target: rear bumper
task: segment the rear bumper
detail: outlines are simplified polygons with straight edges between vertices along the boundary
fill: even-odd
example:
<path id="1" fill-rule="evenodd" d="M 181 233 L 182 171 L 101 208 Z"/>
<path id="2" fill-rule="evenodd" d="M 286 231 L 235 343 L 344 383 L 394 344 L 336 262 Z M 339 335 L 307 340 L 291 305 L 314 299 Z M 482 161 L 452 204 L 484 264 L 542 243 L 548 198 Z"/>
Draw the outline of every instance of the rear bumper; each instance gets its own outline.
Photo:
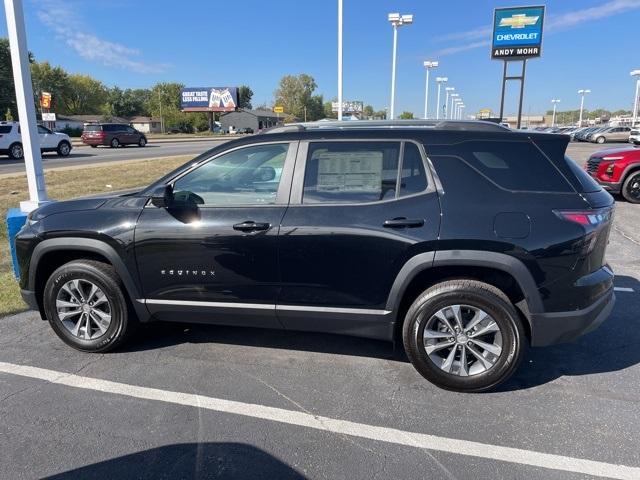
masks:
<path id="1" fill-rule="evenodd" d="M 538 314 L 531 314 L 532 337 L 531 346 L 544 346 L 572 341 L 578 337 L 596 329 L 608 318 L 615 304 L 615 295 L 612 287 L 601 298 L 585 309 L 567 312 L 558 312 Z"/>
<path id="2" fill-rule="evenodd" d="M 25 303 L 29 306 L 29 309 L 34 310 L 39 310 L 39 307 L 37 302 L 35 293 L 34 291 L 22 289 L 21 292 L 22 299 L 23 299 Z"/>
<path id="3" fill-rule="evenodd" d="M 109 144 L 106 140 L 97 138 L 82 138 L 81 140 L 84 144 L 89 145 L 107 145 Z"/>

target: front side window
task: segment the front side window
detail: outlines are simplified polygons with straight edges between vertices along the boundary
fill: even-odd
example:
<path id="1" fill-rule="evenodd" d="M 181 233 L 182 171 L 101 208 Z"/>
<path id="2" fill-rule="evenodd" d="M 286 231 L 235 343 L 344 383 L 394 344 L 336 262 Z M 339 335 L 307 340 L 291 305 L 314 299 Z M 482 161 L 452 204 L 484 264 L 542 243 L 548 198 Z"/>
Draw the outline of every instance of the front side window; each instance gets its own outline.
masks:
<path id="1" fill-rule="evenodd" d="M 47 129 L 47 128 L 40 125 L 38 125 L 38 133 L 41 134 L 48 134 L 52 133 L 51 130 Z"/>
<path id="2" fill-rule="evenodd" d="M 365 203 L 396 198 L 396 189 L 400 146 L 400 142 L 319 142 L 310 144 L 306 165 L 303 198 L 303 204 L 326 203 Z"/>
<path id="3" fill-rule="evenodd" d="M 205 205 L 219 206 L 232 205 L 267 205 L 275 203 L 277 192 L 289 146 L 289 144 L 269 144 L 241 148 L 222 155 L 215 158 L 180 178 L 174 184 L 174 194 L 176 198 L 187 197 L 192 193 L 200 197 Z"/>

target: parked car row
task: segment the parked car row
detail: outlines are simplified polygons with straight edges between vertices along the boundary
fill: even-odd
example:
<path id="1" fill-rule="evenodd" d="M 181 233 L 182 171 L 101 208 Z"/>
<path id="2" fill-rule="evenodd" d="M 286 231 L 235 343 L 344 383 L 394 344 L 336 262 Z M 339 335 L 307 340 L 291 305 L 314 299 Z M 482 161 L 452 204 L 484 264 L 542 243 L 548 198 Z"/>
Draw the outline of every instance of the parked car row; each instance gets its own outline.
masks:
<path id="1" fill-rule="evenodd" d="M 573 132 L 572 139 L 575 141 L 589 142 L 601 144 L 609 142 L 629 142 L 632 128 L 628 126 L 595 126 L 582 128 Z"/>
<path id="2" fill-rule="evenodd" d="M 0 155 L 7 155 L 12 159 L 23 159 L 24 152 L 19 122 L 0 121 Z M 58 132 L 54 132 L 43 126 L 38 125 L 38 133 L 40 144 L 41 152 L 56 152 L 58 156 L 65 157 L 69 155 L 72 149 L 72 144 L 68 135 Z"/>

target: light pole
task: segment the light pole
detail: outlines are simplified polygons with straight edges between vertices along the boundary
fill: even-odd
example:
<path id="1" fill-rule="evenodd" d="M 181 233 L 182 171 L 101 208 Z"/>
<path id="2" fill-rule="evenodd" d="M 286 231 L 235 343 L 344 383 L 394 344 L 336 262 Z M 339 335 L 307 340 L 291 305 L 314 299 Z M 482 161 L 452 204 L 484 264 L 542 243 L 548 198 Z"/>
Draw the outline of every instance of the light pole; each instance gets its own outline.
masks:
<path id="1" fill-rule="evenodd" d="M 463 112 L 466 107 L 464 103 L 461 103 L 459 109 L 459 119 L 462 120 L 464 119 Z"/>
<path id="2" fill-rule="evenodd" d="M 633 121 L 632 126 L 636 126 L 638 118 L 640 107 L 639 102 L 640 104 L 640 69 L 629 72 L 632 77 L 636 77 L 636 87 L 634 104 L 633 111 Z"/>
<path id="3" fill-rule="evenodd" d="M 581 101 L 579 117 L 579 122 L 578 127 L 582 127 L 583 110 L 584 104 L 584 98 L 586 94 L 591 93 L 591 90 L 587 89 L 582 89 L 578 90 L 578 92 L 581 96 Z"/>
<path id="4" fill-rule="evenodd" d="M 456 101 L 456 114 L 455 116 L 456 120 L 460 120 L 461 108 L 463 104 L 463 102 L 461 99 L 458 99 L 457 103 Z"/>
<path id="5" fill-rule="evenodd" d="M 428 118 L 428 105 L 429 83 L 429 79 L 430 69 L 438 67 L 439 63 L 438 61 L 424 61 L 423 64 L 426 70 L 425 94 L 424 116 L 424 120 Z"/>
<path id="6" fill-rule="evenodd" d="M 447 118 L 452 119 L 454 119 L 454 103 L 459 95 L 458 93 L 452 93 L 450 94 L 451 100 L 451 108 L 447 110 Z"/>
<path id="7" fill-rule="evenodd" d="M 343 114 L 343 0 L 338 0 L 338 120 L 342 122 Z"/>
<path id="8" fill-rule="evenodd" d="M 451 93 L 455 90 L 455 87 L 446 87 L 445 90 L 446 93 L 444 107 L 444 118 L 447 119 L 449 115 L 449 107 L 448 109 L 449 101 L 449 97 Z"/>
<path id="9" fill-rule="evenodd" d="M 390 116 L 393 121 L 395 115 L 395 91 L 396 69 L 397 43 L 397 29 L 399 27 L 413 23 L 413 15 L 401 15 L 398 13 L 390 13 L 388 16 L 388 21 L 393 25 L 393 46 L 392 69 L 391 95 L 390 106 Z"/>
<path id="10" fill-rule="evenodd" d="M 448 81 L 448 77 L 436 77 L 436 81 L 438 85 L 437 92 L 437 102 L 436 115 L 436 119 L 439 119 L 440 115 L 440 111 L 441 107 L 440 103 L 441 93 L 441 86 L 442 84 L 447 82 Z"/>
<path id="11" fill-rule="evenodd" d="M 556 125 L 556 112 L 557 104 L 560 103 L 560 99 L 552 99 L 551 101 L 553 105 L 553 110 L 552 123 L 551 127 L 555 127 Z"/>

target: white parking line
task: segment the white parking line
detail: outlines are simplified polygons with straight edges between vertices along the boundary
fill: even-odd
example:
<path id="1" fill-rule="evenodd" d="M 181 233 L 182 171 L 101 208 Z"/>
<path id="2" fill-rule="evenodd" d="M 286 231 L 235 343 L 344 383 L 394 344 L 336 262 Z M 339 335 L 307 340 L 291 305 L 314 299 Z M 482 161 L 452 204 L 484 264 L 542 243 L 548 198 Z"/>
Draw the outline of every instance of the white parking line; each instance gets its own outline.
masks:
<path id="1" fill-rule="evenodd" d="M 640 468 L 613 464 L 565 456 L 430 435 L 312 415 L 302 412 L 210 397 L 145 387 L 80 376 L 47 369 L 0 362 L 0 372 L 49 382 L 70 387 L 174 404 L 239 415 L 384 442 L 411 447 L 494 460 L 550 469 L 625 480 L 636 480 L 640 478 Z"/>
<path id="2" fill-rule="evenodd" d="M 634 290 L 633 288 L 625 287 L 614 287 L 614 291 L 625 292 L 634 292 Z"/>

